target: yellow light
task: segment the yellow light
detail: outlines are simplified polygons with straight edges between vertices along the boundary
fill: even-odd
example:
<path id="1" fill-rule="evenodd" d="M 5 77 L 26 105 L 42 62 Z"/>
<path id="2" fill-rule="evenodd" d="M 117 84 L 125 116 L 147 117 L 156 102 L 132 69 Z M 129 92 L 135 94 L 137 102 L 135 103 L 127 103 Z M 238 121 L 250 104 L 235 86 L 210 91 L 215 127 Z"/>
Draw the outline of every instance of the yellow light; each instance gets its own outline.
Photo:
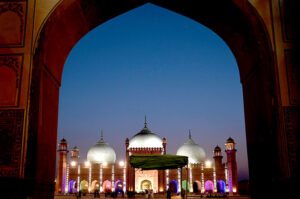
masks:
<path id="1" fill-rule="evenodd" d="M 205 160 L 205 166 L 208 168 L 210 168 L 212 164 L 211 161 L 207 160 L 206 162 Z"/>
<path id="2" fill-rule="evenodd" d="M 96 187 L 99 187 L 99 184 L 96 184 Z"/>
<path id="3" fill-rule="evenodd" d="M 121 167 L 125 165 L 124 161 L 120 161 L 119 164 Z"/>
<path id="4" fill-rule="evenodd" d="M 74 166 L 72 167 L 76 166 L 76 162 L 74 161 L 72 161 L 71 164 L 71 166 Z"/>
<path id="5" fill-rule="evenodd" d="M 107 166 L 107 162 L 103 162 L 103 166 Z"/>
<path id="6" fill-rule="evenodd" d="M 86 167 L 89 167 L 90 166 L 90 162 L 88 161 L 86 161 L 85 164 Z"/>
<path id="7" fill-rule="evenodd" d="M 236 193 L 237 192 L 236 188 L 233 188 L 233 192 Z"/>

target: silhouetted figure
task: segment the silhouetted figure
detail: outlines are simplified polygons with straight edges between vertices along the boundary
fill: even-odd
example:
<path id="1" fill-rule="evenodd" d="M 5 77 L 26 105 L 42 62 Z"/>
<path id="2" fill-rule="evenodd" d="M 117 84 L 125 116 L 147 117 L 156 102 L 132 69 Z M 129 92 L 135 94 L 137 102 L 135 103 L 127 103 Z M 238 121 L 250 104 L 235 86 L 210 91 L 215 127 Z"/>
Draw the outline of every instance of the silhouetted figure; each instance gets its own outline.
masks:
<path id="1" fill-rule="evenodd" d="M 182 199 L 184 199 L 185 194 L 185 190 L 183 188 L 181 191 L 181 195 Z"/>
<path id="2" fill-rule="evenodd" d="M 80 190 L 77 195 L 77 199 L 81 198 L 82 193 L 81 190 Z"/>
<path id="3" fill-rule="evenodd" d="M 167 199 L 171 199 L 171 192 L 169 188 L 167 191 Z"/>

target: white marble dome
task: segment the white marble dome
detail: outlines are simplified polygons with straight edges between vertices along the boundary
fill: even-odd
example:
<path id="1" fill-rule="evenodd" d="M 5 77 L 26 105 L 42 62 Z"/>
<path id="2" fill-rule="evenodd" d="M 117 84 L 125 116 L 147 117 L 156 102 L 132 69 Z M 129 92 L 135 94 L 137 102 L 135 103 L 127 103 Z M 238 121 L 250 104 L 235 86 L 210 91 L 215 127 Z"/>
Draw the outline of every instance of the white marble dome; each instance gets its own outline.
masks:
<path id="1" fill-rule="evenodd" d="M 147 123 L 145 120 L 145 125 L 143 129 L 138 133 L 132 137 L 129 141 L 129 147 L 127 148 L 162 148 L 163 146 L 163 140 L 157 135 L 151 132 L 147 127 Z"/>
<path id="2" fill-rule="evenodd" d="M 193 164 L 197 164 L 205 161 L 206 155 L 204 149 L 194 142 L 191 137 L 191 135 L 189 132 L 189 138 L 186 143 L 183 144 L 177 151 L 176 155 L 178 155 L 187 156 L 188 158 L 189 163 Z"/>
<path id="3" fill-rule="evenodd" d="M 90 148 L 87 154 L 87 159 L 89 162 L 96 163 L 105 163 L 103 162 L 110 163 L 115 163 L 116 159 L 116 154 L 114 150 L 108 143 L 103 140 L 103 136 L 101 136 L 101 138 L 94 146 Z"/>

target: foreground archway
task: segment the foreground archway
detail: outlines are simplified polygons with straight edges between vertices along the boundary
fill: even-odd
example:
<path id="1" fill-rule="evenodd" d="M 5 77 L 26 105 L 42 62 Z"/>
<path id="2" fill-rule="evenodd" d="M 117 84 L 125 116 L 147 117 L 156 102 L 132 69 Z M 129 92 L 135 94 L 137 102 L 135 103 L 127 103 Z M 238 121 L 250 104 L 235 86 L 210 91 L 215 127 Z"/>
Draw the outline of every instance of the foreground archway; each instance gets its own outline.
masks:
<path id="1" fill-rule="evenodd" d="M 228 0 L 220 1 L 215 0 L 209 1 L 203 1 L 201 6 L 197 6 L 197 2 L 179 0 L 161 1 L 157 0 L 147 1 L 118 0 L 114 1 L 80 0 L 62 0 L 48 18 L 41 31 L 37 43 L 33 63 L 29 120 L 28 152 L 26 163 L 26 175 L 31 176 L 35 179 L 33 191 L 36 198 L 42 198 L 53 192 L 52 186 L 54 181 L 58 107 L 58 99 L 60 83 L 64 64 L 69 52 L 79 39 L 95 27 L 108 20 L 129 10 L 148 2 L 168 9 L 191 18 L 213 30 L 228 44 L 236 58 L 238 65 L 243 89 L 245 112 L 246 127 L 251 193 L 253 198 L 261 197 L 260 193 L 266 189 L 261 183 L 273 186 L 274 180 L 281 173 L 279 160 L 281 156 L 279 149 L 284 142 L 277 139 L 280 127 L 278 121 L 279 114 L 275 70 L 274 57 L 269 37 L 262 22 L 255 9 L 246 1 L 232 1 Z"/>

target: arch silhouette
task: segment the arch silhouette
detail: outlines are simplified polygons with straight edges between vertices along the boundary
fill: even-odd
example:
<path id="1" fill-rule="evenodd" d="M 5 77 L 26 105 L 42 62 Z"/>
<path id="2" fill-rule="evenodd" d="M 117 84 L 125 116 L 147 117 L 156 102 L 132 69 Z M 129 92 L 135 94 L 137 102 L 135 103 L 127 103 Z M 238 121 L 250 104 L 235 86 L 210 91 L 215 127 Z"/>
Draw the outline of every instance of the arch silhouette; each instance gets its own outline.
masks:
<path id="1" fill-rule="evenodd" d="M 30 88 L 29 130 L 33 135 L 28 137 L 28 143 L 37 143 L 33 145 L 28 144 L 28 154 L 37 154 L 27 157 L 26 162 L 35 165 L 27 168 L 26 172 L 31 174 L 37 179 L 49 179 L 49 184 L 54 182 L 58 109 L 58 97 L 64 63 L 70 51 L 80 39 L 92 29 L 116 16 L 149 2 L 188 17 L 204 25 L 214 31 L 227 43 L 237 60 L 241 81 L 243 88 L 248 155 L 251 190 L 252 197 L 260 197 L 266 188 L 266 184 L 271 188 L 274 183 L 272 179 L 280 174 L 281 170 L 279 160 L 281 155 L 278 149 L 280 144 L 276 135 L 280 128 L 277 121 L 279 117 L 276 77 L 276 70 L 272 48 L 269 36 L 265 27 L 257 12 L 248 1 L 232 1 L 228 0 L 220 1 L 216 0 L 202 1 L 200 7 L 197 1 L 171 0 L 162 1 L 156 0 L 143 0 L 139 1 L 125 0 L 106 1 L 88 0 L 61 0 L 45 21 L 35 42 L 35 53 L 33 57 L 33 63 L 32 78 Z M 46 195 L 35 188 L 35 192 Z M 45 153 L 35 153 L 35 151 L 44 151 Z M 261 162 L 258 168 L 256 163 Z M 46 156 L 48 161 L 43 161 Z M 43 182 L 38 182 L 42 187 Z M 43 124 L 41 128 L 38 124 Z"/>

